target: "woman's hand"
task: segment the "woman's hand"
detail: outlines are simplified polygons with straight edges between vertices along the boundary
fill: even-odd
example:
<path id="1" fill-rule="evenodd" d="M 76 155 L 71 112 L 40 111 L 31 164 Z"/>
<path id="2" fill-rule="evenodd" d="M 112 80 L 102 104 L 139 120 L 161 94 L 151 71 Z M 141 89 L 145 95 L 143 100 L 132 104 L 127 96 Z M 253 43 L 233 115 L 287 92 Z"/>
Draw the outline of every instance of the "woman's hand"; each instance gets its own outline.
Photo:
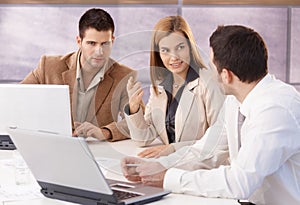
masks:
<path id="1" fill-rule="evenodd" d="M 142 87 L 140 82 L 134 82 L 133 77 L 130 77 L 127 84 L 127 91 L 129 98 L 129 102 L 130 114 L 134 114 L 135 113 L 139 110 L 139 106 L 142 105 L 143 105 L 142 96 L 143 98 L 144 91 Z"/>
<path id="2" fill-rule="evenodd" d="M 147 149 L 143 151 L 138 154 L 139 157 L 150 158 L 157 158 L 161 156 L 165 156 L 170 154 L 174 152 L 175 150 L 173 146 L 174 145 L 168 144 L 170 145 L 163 145 L 147 148 Z"/>

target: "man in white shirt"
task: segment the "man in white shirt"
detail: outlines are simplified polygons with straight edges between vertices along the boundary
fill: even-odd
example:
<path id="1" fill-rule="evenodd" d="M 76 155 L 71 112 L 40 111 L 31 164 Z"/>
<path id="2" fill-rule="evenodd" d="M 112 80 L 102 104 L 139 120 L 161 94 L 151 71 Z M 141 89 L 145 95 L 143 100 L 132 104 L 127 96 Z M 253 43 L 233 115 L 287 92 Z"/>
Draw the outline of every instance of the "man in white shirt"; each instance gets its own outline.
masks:
<path id="1" fill-rule="evenodd" d="M 127 179 L 135 181 L 139 180 L 148 185 L 161 186 L 175 193 L 181 193 L 207 197 L 216 197 L 240 199 L 246 199 L 253 203 L 258 204 L 280 205 L 284 204 L 295 205 L 300 205 L 300 95 L 293 87 L 273 78 L 268 72 L 267 63 L 268 54 L 265 43 L 260 35 L 252 29 L 241 26 L 219 26 L 210 38 L 211 56 L 212 63 L 218 72 L 218 76 L 225 92 L 228 96 L 219 115 L 217 122 L 208 129 L 204 137 L 192 146 L 183 148 L 168 156 L 148 162 L 138 158 L 128 157 L 122 161 L 123 171 Z M 238 120 L 239 110 L 245 119 L 239 131 Z M 126 164 L 138 164 L 136 168 Z"/>

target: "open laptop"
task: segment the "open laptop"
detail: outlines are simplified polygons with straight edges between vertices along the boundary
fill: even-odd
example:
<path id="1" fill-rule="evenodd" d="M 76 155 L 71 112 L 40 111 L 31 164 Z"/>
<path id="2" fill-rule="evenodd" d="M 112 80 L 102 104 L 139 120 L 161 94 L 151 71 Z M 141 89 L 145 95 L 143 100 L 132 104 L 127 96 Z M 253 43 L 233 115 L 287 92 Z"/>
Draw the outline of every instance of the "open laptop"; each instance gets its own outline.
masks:
<path id="1" fill-rule="evenodd" d="M 5 127 L 15 125 L 22 127 L 34 130 L 46 130 L 52 132 L 62 133 L 67 135 L 71 135 L 72 129 L 70 107 L 69 89 L 67 85 L 48 85 L 32 84 L 34 85 L 26 84 L 0 84 L 0 149 L 16 149 L 8 134 Z"/>
<path id="2" fill-rule="evenodd" d="M 106 179 L 103 175 L 101 170 L 86 142 L 83 138 L 76 138 L 48 132 L 27 130 L 18 128 L 8 128 L 8 132 L 11 136 L 13 141 L 29 167 L 37 181 L 41 187 L 41 192 L 47 197 L 72 202 L 89 205 L 106 204 L 142 204 L 157 200 L 168 194 L 170 192 L 160 188 L 145 186 L 142 184 L 130 183 Z M 117 198 L 122 195 L 126 198 Z M 39 146 L 34 146 L 35 143 Z"/>

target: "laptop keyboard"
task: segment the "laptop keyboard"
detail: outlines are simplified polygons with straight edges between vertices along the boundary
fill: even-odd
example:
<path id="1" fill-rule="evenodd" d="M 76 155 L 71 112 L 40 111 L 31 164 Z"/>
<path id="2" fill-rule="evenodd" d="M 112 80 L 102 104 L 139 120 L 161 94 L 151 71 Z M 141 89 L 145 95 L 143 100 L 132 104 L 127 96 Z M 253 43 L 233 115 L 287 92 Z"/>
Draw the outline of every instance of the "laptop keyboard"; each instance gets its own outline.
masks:
<path id="1" fill-rule="evenodd" d="M 139 196 L 141 196 L 141 194 L 140 194 L 129 192 L 117 190 L 113 190 L 114 193 L 118 200 L 123 200 Z"/>

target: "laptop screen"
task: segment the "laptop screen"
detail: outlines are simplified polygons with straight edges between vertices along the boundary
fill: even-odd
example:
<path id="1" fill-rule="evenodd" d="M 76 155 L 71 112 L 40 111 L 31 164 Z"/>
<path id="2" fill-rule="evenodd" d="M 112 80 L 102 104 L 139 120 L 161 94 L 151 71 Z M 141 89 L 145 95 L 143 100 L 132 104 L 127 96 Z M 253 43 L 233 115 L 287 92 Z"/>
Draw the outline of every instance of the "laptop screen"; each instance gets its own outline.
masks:
<path id="1" fill-rule="evenodd" d="M 70 106 L 69 89 L 67 85 L 41 85 L 33 84 L 35 85 L 27 84 L 0 84 L 0 135 L 6 135 L 7 131 L 6 128 L 10 126 L 25 127 L 34 130 L 41 130 L 59 133 L 71 136 L 72 132 L 71 115 Z"/>

